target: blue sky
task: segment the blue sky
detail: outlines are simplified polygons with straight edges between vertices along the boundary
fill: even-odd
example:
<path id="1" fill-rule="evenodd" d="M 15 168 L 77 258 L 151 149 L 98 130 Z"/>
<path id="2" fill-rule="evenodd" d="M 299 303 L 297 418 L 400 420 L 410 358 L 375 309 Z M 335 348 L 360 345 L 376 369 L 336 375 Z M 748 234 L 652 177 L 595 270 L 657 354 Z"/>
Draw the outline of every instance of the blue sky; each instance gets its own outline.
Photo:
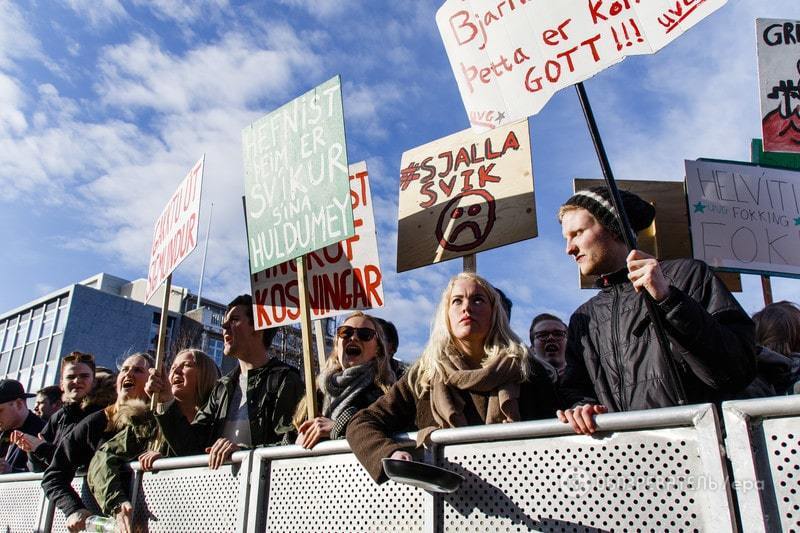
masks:
<path id="1" fill-rule="evenodd" d="M 0 267 L 0 312 L 101 271 L 131 279 L 145 277 L 154 222 L 174 188 L 202 153 L 206 153 L 201 238 L 205 234 L 210 202 L 215 204 L 203 295 L 224 302 L 249 288 L 242 208 L 243 178 L 240 133 L 244 126 L 337 73 L 342 75 L 349 161 L 367 160 L 374 196 L 387 307 L 375 313 L 393 320 L 400 329 L 402 358 L 415 359 L 427 336 L 435 300 L 449 276 L 461 269 L 461 260 L 395 274 L 397 191 L 401 152 L 468 127 L 467 118 L 433 18 L 440 1 L 385 2 L 374 0 L 191 1 L 95 0 L 0 1 L 0 238 L 4 251 Z M 655 55 L 629 58 L 585 82 L 617 179 L 683 180 L 683 160 L 704 157 L 748 161 L 750 138 L 760 137 L 754 18 L 800 18 L 797 0 L 729 0 L 728 4 Z M 593 292 L 577 289 L 577 268 L 565 253 L 555 212 L 571 192 L 573 177 L 594 178 L 601 174 L 573 88 L 559 92 L 530 122 L 539 237 L 478 255 L 478 270 L 514 299 L 513 327 L 525 339 L 531 317 L 546 310 L 565 317 Z M 174 283 L 197 290 L 202 254 L 199 249 L 176 270 Z M 750 313 L 763 306 L 759 277 L 743 276 L 745 291 L 736 296 Z M 774 298 L 800 301 L 800 282 L 773 277 Z"/>

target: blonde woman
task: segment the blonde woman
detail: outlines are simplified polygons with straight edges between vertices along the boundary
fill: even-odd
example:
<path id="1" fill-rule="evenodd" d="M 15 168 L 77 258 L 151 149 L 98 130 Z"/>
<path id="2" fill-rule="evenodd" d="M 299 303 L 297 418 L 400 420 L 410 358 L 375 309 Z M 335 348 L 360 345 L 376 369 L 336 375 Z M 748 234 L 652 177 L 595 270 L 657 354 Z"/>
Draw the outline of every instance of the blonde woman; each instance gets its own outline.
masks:
<path id="1" fill-rule="evenodd" d="M 376 318 L 361 312 L 354 312 L 337 329 L 334 346 L 317 381 L 318 397 L 322 405 L 321 416 L 308 421 L 305 397 L 299 404 L 294 417 L 294 425 L 298 432 L 287 434 L 284 444 L 294 443 L 310 449 L 323 439 L 339 439 L 344 438 L 347 425 L 356 412 L 368 406 L 386 392 L 395 380 L 382 330 Z"/>
<path id="2" fill-rule="evenodd" d="M 453 277 L 443 293 L 434 318 L 430 338 L 420 358 L 387 394 L 352 419 L 347 430 L 347 438 L 354 453 L 377 483 L 387 480 L 380 461 L 387 457 L 406 460 L 413 458 L 404 445 L 396 442 L 389 436 L 400 431 L 418 430 L 418 445 L 423 444 L 434 429 L 509 422 L 554 417 L 556 404 L 552 385 L 545 372 L 510 328 L 507 315 L 503 309 L 498 293 L 486 280 L 473 273 L 462 273 Z"/>

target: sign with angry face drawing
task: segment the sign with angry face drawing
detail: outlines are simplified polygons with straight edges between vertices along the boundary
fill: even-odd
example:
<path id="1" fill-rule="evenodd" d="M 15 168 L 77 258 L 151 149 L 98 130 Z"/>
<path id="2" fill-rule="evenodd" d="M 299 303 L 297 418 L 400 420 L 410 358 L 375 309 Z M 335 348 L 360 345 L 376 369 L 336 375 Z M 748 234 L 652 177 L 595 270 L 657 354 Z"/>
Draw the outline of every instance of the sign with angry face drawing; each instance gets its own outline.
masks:
<path id="1" fill-rule="evenodd" d="M 537 236 L 532 166 L 528 123 L 524 120 L 477 135 L 469 129 L 412 149 L 403 154 L 400 173 L 399 214 L 397 268 L 400 272 L 493 248 Z"/>

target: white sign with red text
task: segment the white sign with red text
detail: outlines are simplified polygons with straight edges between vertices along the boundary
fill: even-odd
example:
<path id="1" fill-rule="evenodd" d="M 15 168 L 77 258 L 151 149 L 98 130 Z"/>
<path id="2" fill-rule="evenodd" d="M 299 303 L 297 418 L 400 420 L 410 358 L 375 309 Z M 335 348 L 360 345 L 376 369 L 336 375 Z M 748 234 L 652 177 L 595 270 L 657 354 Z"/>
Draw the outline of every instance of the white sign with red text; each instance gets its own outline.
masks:
<path id="1" fill-rule="evenodd" d="M 356 310 L 363 310 L 383 306 L 384 297 L 371 195 L 366 163 L 360 162 L 349 166 L 350 197 L 352 205 L 355 236 L 304 255 L 308 272 L 311 319 L 316 320 Z M 257 330 L 297 323 L 301 320 L 296 262 L 291 260 L 251 275 L 252 293 L 254 297 L 254 313 Z"/>
<path id="2" fill-rule="evenodd" d="M 756 19 L 756 28 L 763 138 L 763 148 L 765 152 L 787 152 L 800 153 L 800 20 L 768 19 Z"/>
<path id="3" fill-rule="evenodd" d="M 204 160 L 204 155 L 192 168 L 180 184 L 157 219 L 153 234 L 145 301 L 149 300 L 175 268 L 196 248 L 198 234 Z"/>
<path id="4" fill-rule="evenodd" d="M 654 53 L 724 4 L 727 0 L 514 0 L 499 2 L 495 0 L 447 0 L 437 12 L 436 20 L 472 126 L 477 130 L 489 129 L 536 114 L 557 90 L 584 80 L 630 55 Z"/>

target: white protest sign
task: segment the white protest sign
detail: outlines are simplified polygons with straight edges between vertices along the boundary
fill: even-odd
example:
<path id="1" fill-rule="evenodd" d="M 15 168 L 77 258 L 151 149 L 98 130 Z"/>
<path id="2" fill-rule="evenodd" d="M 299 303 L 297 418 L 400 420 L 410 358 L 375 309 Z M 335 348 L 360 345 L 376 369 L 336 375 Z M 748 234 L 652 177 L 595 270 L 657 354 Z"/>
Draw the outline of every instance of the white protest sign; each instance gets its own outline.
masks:
<path id="1" fill-rule="evenodd" d="M 686 161 L 686 182 L 694 257 L 703 260 L 712 266 L 736 271 L 766 273 L 772 275 L 800 276 L 800 172 L 748 165 L 708 161 Z"/>
<path id="2" fill-rule="evenodd" d="M 204 161 L 204 155 L 193 167 L 180 184 L 157 219 L 153 234 L 145 301 L 149 300 L 174 269 L 196 248 L 199 225 L 200 207 Z"/>
<path id="3" fill-rule="evenodd" d="M 490 249 L 537 236 L 530 141 L 527 119 L 519 122 L 478 134 L 469 129 L 404 152 L 401 160 L 397 262 L 398 272 Z"/>
<path id="4" fill-rule="evenodd" d="M 537 113 L 557 90 L 586 79 L 629 55 L 654 53 L 724 4 L 727 0 L 555 0 L 547 1 L 447 0 L 437 12 L 436 19 L 472 127 L 479 130 L 496 127 Z"/>
<path id="5" fill-rule="evenodd" d="M 355 235 L 343 241 L 305 255 L 309 278 L 309 295 L 312 320 L 320 319 L 355 310 L 362 310 L 383 306 L 384 298 L 369 180 L 365 161 L 349 166 L 350 194 L 354 221 Z M 251 281 L 257 330 L 300 322 L 300 312 L 296 261 L 289 261 L 250 276 Z"/>
<path id="6" fill-rule="evenodd" d="M 756 19 L 756 29 L 763 140 L 764 152 L 800 152 L 800 20 Z"/>
<path id="7" fill-rule="evenodd" d="M 250 272 L 255 273 L 350 237 L 354 234 L 349 197 L 347 156 L 340 76 L 336 76 L 251 124 L 242 131 L 245 168 L 245 193 Z"/>

